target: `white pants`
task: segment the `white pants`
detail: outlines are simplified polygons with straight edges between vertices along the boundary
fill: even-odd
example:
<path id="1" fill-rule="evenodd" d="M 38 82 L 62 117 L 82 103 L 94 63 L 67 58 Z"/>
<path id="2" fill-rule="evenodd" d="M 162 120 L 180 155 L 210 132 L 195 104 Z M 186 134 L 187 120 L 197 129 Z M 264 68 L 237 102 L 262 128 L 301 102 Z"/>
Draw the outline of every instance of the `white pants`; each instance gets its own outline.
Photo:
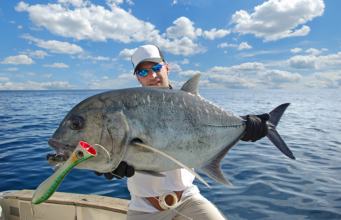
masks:
<path id="1" fill-rule="evenodd" d="M 228 220 L 224 216 L 216 207 L 216 206 L 205 198 L 199 193 L 188 197 L 183 202 L 179 203 L 172 209 L 150 213 L 131 210 L 128 210 L 127 216 L 127 220 L 187 220 L 191 219 L 208 220 Z"/>

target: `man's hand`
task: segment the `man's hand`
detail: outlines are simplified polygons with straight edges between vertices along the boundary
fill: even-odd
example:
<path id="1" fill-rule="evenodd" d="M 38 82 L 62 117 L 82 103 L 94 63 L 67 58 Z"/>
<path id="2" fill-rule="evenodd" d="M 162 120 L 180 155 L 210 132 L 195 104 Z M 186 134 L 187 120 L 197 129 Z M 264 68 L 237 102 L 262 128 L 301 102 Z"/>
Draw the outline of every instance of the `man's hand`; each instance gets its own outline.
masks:
<path id="1" fill-rule="evenodd" d="M 253 115 L 241 116 L 245 121 L 246 119 L 246 127 L 245 134 L 241 140 L 244 141 L 250 141 L 254 142 L 264 137 L 268 134 L 268 127 L 266 123 L 270 118 L 270 115 L 268 114 L 264 114 L 260 115 Z"/>
<path id="2" fill-rule="evenodd" d="M 125 176 L 128 178 L 133 176 L 135 174 L 135 170 L 134 167 L 128 165 L 126 162 L 122 161 L 115 170 L 111 171 L 112 172 L 104 173 L 104 174 L 105 178 L 109 180 L 113 179 L 115 176 L 117 179 L 121 179 Z M 100 173 L 96 171 L 93 172 L 98 176 L 101 176 L 103 173 Z M 116 175 L 113 175 L 114 174 Z"/>

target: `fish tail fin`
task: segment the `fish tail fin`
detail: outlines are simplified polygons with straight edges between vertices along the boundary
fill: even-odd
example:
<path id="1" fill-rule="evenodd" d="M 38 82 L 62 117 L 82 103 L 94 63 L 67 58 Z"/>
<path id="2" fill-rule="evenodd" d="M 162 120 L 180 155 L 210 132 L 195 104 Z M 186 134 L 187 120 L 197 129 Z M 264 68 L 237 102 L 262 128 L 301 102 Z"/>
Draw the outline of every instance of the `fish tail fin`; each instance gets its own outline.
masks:
<path id="1" fill-rule="evenodd" d="M 282 116 L 287 107 L 291 104 L 290 103 L 286 103 L 277 107 L 272 111 L 269 113 L 271 117 L 269 121 L 267 121 L 268 127 L 268 134 L 267 136 L 270 141 L 284 154 L 288 157 L 292 159 L 296 159 L 295 158 L 291 151 L 283 140 L 279 134 L 276 130 L 276 127 Z"/>

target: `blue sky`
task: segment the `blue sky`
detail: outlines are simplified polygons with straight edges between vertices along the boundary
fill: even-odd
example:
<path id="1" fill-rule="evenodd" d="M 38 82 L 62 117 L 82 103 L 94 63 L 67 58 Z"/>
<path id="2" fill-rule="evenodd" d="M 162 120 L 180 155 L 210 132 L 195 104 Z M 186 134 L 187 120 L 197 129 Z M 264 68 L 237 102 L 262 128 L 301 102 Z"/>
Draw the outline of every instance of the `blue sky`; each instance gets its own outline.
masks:
<path id="1" fill-rule="evenodd" d="M 31 0 L 17 1 L 13 0 L 0 2 L 0 90 L 89 89 L 115 89 L 140 86 L 132 72 L 131 55 L 140 46 L 146 44 L 155 44 L 163 51 L 170 68 L 170 85 L 179 89 L 185 81 L 198 72 L 204 73 L 199 87 L 204 88 L 281 89 L 339 89 L 341 85 L 341 29 L 339 23 L 341 16 L 338 11 L 341 7 L 341 1 L 333 0 L 328 1 L 318 0 L 245 0 L 241 1 L 225 0 L 198 0 L 194 1 L 184 0 L 146 0 L 142 1 L 130 0 L 103 0 L 99 1 L 71 0 Z"/>

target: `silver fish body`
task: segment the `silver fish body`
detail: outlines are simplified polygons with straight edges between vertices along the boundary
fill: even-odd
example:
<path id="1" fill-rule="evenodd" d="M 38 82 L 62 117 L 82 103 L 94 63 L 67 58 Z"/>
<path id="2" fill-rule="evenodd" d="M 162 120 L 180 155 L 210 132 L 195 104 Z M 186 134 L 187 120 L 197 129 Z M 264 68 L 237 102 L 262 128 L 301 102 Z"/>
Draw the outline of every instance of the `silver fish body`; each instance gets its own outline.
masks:
<path id="1" fill-rule="evenodd" d="M 59 156 L 51 155 L 47 156 L 48 162 L 54 165 L 62 160 L 66 160 L 73 151 L 79 141 L 84 141 L 95 147 L 95 143 L 103 146 L 109 154 L 110 158 L 104 150 L 96 149 L 98 155 L 76 166 L 75 168 L 95 170 L 99 172 L 108 172 L 116 168 L 121 161 L 125 161 L 139 172 L 152 175 L 159 175 L 159 172 L 180 168 L 179 164 L 154 151 L 135 145 L 136 142 L 151 146 L 171 156 L 191 168 L 199 169 L 209 176 L 217 181 L 225 184 L 229 183 L 224 177 L 220 169 L 220 162 L 231 147 L 242 138 L 245 131 L 245 123 L 242 118 L 202 98 L 198 93 L 198 85 L 201 74 L 198 74 L 185 83 L 181 90 L 173 90 L 162 88 L 146 87 L 117 90 L 102 93 L 88 98 L 77 105 L 68 113 L 48 143 L 52 148 L 56 150 Z"/>

